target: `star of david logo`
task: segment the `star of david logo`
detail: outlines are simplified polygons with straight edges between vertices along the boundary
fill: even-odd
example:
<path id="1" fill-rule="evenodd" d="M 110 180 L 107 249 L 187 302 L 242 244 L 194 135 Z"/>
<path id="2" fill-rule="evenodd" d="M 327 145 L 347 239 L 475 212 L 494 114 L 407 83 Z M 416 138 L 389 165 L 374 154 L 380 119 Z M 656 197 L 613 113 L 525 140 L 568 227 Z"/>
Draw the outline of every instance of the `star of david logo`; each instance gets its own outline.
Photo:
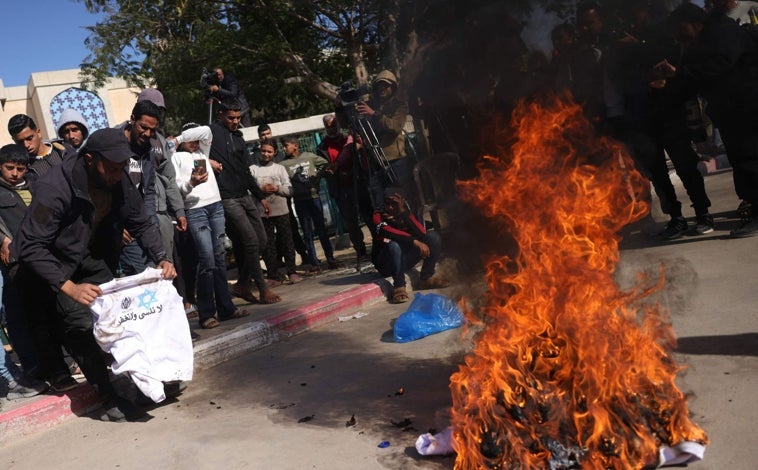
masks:
<path id="1" fill-rule="evenodd" d="M 143 308 L 150 309 L 151 305 L 157 302 L 157 300 L 155 297 L 157 292 L 154 290 L 150 290 L 146 289 L 143 293 L 138 296 L 139 302 L 138 308 Z"/>

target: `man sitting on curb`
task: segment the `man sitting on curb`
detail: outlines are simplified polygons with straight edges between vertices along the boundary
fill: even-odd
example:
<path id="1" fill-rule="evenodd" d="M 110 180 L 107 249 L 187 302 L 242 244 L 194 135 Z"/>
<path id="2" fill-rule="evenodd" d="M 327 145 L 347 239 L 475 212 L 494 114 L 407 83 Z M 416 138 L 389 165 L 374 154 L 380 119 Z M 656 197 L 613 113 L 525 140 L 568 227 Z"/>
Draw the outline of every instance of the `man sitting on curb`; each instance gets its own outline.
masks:
<path id="1" fill-rule="evenodd" d="M 391 299 L 393 303 L 403 303 L 410 300 L 406 289 L 405 273 L 423 259 L 418 289 L 422 290 L 448 287 L 449 282 L 434 274 L 440 256 L 441 240 L 437 232 L 427 232 L 423 226 L 409 210 L 403 190 L 397 186 L 385 188 L 383 207 L 374 212 L 373 221 L 374 228 L 373 237 L 372 262 L 382 276 L 392 276 L 394 289 Z"/>

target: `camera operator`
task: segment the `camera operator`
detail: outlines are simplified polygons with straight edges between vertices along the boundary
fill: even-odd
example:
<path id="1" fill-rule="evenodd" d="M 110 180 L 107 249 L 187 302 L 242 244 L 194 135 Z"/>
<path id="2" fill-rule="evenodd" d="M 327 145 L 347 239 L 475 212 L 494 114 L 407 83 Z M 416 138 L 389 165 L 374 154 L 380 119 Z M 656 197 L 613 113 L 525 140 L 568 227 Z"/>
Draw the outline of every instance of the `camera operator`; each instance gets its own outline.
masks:
<path id="1" fill-rule="evenodd" d="M 412 164 L 406 156 L 403 128 L 409 111 L 407 102 L 399 98 L 397 90 L 398 84 L 395 76 L 390 70 L 384 70 L 378 74 L 372 83 L 371 94 L 367 103 L 361 100 L 353 105 L 360 118 L 365 119 L 370 123 L 380 147 L 384 154 L 390 170 L 382 168 L 372 161 L 370 180 L 370 189 L 373 203 L 378 208 L 383 204 L 385 187 L 400 185 L 412 195 Z M 337 105 L 337 113 L 341 121 L 345 122 L 345 114 L 353 111 Z M 390 173 L 394 175 L 395 180 L 393 183 Z"/>
<path id="2" fill-rule="evenodd" d="M 204 80 L 208 97 L 219 102 L 228 97 L 236 98 L 242 107 L 241 110 L 241 121 L 242 127 L 251 127 L 250 108 L 245 96 L 236 79 L 230 74 L 226 73 L 218 66 L 215 71 L 211 71 L 208 78 Z"/>

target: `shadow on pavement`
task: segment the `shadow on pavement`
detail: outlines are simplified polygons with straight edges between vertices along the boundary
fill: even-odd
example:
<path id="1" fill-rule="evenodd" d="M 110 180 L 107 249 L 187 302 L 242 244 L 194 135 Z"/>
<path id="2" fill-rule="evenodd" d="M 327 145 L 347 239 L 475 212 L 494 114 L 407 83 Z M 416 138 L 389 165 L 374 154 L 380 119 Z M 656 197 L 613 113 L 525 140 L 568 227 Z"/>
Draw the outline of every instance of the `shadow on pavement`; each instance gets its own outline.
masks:
<path id="1" fill-rule="evenodd" d="M 716 336 L 704 336 L 679 338 L 676 352 L 689 354 L 706 355 L 752 356 L 758 356 L 758 333 L 747 333 L 743 334 Z"/>

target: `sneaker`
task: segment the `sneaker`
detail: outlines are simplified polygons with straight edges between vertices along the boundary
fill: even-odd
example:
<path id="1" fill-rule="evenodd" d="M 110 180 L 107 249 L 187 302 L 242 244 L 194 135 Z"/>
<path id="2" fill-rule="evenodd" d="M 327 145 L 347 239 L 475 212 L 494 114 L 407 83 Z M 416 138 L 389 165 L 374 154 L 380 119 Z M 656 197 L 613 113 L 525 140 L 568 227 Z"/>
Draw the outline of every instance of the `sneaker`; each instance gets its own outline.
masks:
<path id="1" fill-rule="evenodd" d="M 737 217 L 744 218 L 751 218 L 751 209 L 752 205 L 749 201 L 742 200 L 736 210 Z"/>
<path id="2" fill-rule="evenodd" d="M 6 398 L 10 400 L 33 397 L 47 391 L 49 387 L 47 383 L 34 379 L 19 379 L 18 381 L 14 380 L 8 384 L 8 392 Z"/>
<path id="3" fill-rule="evenodd" d="M 673 217 L 668 223 L 665 228 L 660 234 L 661 237 L 666 240 L 672 240 L 680 238 L 687 231 L 688 227 L 687 221 L 684 217 L 678 216 L 680 217 Z"/>
<path id="4" fill-rule="evenodd" d="M 714 219 L 712 215 L 708 213 L 700 215 L 696 215 L 696 224 L 695 231 L 699 234 L 705 234 L 710 233 L 714 231 L 715 225 Z"/>
<path id="5" fill-rule="evenodd" d="M 741 238 L 750 237 L 758 234 L 758 219 L 752 217 L 747 218 L 743 218 L 742 221 L 741 226 L 735 229 L 730 232 L 730 236 L 734 238 Z"/>
<path id="6" fill-rule="evenodd" d="M 290 284 L 295 284 L 301 282 L 302 280 L 301 276 L 295 273 L 292 273 L 288 275 Z"/>
<path id="7" fill-rule="evenodd" d="M 79 382 L 71 376 L 69 376 L 56 380 L 50 384 L 50 390 L 59 393 L 68 391 L 73 389 L 79 386 Z"/>

